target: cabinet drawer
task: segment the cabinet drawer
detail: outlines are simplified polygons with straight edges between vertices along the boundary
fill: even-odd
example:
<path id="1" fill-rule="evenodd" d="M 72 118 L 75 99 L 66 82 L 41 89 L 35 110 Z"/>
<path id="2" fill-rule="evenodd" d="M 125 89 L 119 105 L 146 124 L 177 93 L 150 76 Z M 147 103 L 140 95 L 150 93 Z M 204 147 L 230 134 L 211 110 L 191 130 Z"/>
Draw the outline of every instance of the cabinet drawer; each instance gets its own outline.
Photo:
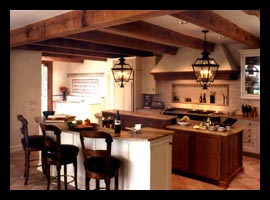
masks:
<path id="1" fill-rule="evenodd" d="M 243 137 L 243 139 L 244 141 L 248 139 L 254 139 L 255 141 L 256 137 L 256 134 L 254 133 L 244 132 Z"/>
<path id="2" fill-rule="evenodd" d="M 249 140 L 247 141 L 243 141 L 243 150 L 246 152 L 256 153 L 256 141 L 254 140 Z"/>

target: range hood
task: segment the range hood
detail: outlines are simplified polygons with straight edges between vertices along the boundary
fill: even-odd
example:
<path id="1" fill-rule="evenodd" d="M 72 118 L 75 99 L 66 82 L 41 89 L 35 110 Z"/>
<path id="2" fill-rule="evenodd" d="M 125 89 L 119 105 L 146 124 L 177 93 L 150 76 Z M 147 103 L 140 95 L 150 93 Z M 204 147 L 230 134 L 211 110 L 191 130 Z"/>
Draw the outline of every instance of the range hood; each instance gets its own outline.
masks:
<path id="1" fill-rule="evenodd" d="M 151 73 L 154 77 L 155 80 L 190 80 L 194 79 L 194 74 L 192 69 L 192 65 L 198 57 L 200 57 L 202 52 L 194 49 L 184 47 L 179 49 L 176 55 L 164 55 L 159 61 L 156 65 L 151 71 Z M 211 58 L 212 56 L 220 66 L 217 74 L 216 79 L 225 80 L 236 80 L 239 78 L 240 70 L 240 66 L 236 66 L 228 53 L 227 49 L 222 45 L 216 45 L 215 50 L 209 54 Z"/>

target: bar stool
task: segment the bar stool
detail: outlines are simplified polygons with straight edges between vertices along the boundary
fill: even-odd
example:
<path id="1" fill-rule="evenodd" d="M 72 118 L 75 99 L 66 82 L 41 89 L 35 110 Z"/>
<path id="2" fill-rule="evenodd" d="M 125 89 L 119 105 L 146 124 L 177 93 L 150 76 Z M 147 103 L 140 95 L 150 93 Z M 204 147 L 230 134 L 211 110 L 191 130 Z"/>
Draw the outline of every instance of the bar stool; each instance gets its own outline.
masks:
<path id="1" fill-rule="evenodd" d="M 111 147 L 113 140 L 110 134 L 103 131 L 95 130 L 81 130 L 80 133 L 80 139 L 84 158 L 85 178 L 85 190 L 91 190 L 89 184 L 91 179 L 96 179 L 96 190 L 100 190 L 100 179 L 105 181 L 106 190 L 110 190 L 110 179 L 114 177 L 114 189 L 118 191 L 118 184 L 119 170 L 121 163 L 119 159 L 111 155 Z M 97 145 L 94 150 L 90 144 L 88 139 L 103 139 L 106 144 L 105 147 L 107 148 L 99 148 Z"/>
<path id="2" fill-rule="evenodd" d="M 40 166 L 41 165 L 31 166 L 30 163 L 31 162 L 38 160 L 36 159 L 31 159 L 31 152 L 36 151 L 40 151 L 41 153 L 41 164 L 43 172 L 44 173 L 45 173 L 44 164 L 44 145 L 43 136 L 41 135 L 35 134 L 29 135 L 28 128 L 28 122 L 24 116 L 20 114 L 17 115 L 17 120 L 21 122 L 21 126 L 20 130 L 23 136 L 23 137 L 21 140 L 21 141 L 25 155 L 25 161 L 24 166 L 25 164 L 24 176 L 25 180 L 24 185 L 27 185 L 29 176 L 30 167 L 36 167 Z"/>
<path id="3" fill-rule="evenodd" d="M 50 172 L 50 168 L 51 164 L 56 166 L 57 174 L 57 187 L 59 191 L 61 189 L 61 167 L 63 164 L 64 168 L 64 173 L 62 176 L 64 176 L 64 180 L 65 190 L 67 190 L 67 185 L 72 182 L 76 183 L 75 184 L 75 189 L 78 190 L 77 181 L 77 157 L 79 152 L 79 148 L 77 146 L 69 144 L 61 144 L 61 131 L 57 126 L 51 125 L 47 125 L 43 123 L 40 123 L 40 126 L 43 133 L 44 138 L 45 154 L 45 160 L 47 184 L 47 190 L 49 190 L 51 182 L 50 177 L 51 177 Z M 69 164 L 73 164 L 74 170 L 74 176 L 68 175 L 67 172 L 67 165 Z M 67 176 L 72 177 L 72 180 L 68 182 L 67 180 Z"/>

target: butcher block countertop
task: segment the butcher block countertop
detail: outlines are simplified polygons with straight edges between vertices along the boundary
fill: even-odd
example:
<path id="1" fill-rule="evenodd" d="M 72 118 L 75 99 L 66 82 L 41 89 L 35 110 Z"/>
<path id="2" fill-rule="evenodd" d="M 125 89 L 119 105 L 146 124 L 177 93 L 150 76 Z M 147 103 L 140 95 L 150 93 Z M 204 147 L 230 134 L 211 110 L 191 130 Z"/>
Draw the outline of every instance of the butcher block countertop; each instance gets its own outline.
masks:
<path id="1" fill-rule="evenodd" d="M 222 132 L 220 132 L 216 130 L 207 130 L 199 128 L 194 128 L 194 126 L 199 126 L 199 124 L 200 122 L 195 120 L 191 120 L 189 125 L 185 126 L 180 126 L 179 124 L 169 125 L 165 127 L 170 130 L 181 131 L 187 131 L 199 133 L 209 134 L 221 136 L 227 136 L 240 133 L 240 132 L 244 130 L 244 126 L 243 126 L 239 124 L 233 124 L 235 125 L 231 126 L 231 130 L 228 131 L 226 130 Z"/>

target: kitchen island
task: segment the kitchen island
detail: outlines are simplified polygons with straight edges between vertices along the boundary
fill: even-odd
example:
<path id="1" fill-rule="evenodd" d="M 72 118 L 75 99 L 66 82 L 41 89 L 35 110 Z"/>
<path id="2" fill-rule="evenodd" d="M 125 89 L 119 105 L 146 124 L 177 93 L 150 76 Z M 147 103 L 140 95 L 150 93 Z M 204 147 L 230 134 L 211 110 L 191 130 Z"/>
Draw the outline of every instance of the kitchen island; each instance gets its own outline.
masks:
<path id="1" fill-rule="evenodd" d="M 231 130 L 222 132 L 203 129 L 196 125 L 197 130 L 193 127 L 200 122 L 192 120 L 188 126 L 170 125 L 165 128 L 175 131 L 173 135 L 172 160 L 172 168 L 174 173 L 178 173 L 205 180 L 219 185 L 223 187 L 227 188 L 232 179 L 240 172 L 244 170 L 242 156 L 243 151 L 242 144 L 242 140 L 244 127 L 242 125 L 236 124 L 232 126 Z"/>
<path id="2" fill-rule="evenodd" d="M 171 177 L 172 135 L 174 131 L 152 128 L 146 127 L 141 129 L 141 133 L 137 134 L 132 134 L 127 131 L 121 131 L 120 135 L 115 135 L 114 129 L 98 127 L 98 129 L 103 130 L 111 134 L 113 138 L 112 149 L 112 154 L 121 160 L 121 164 L 119 178 L 119 190 L 171 190 Z M 85 176 L 83 162 L 83 155 L 81 151 L 81 145 L 78 131 L 69 130 L 65 123 L 51 123 L 57 126 L 62 130 L 61 138 L 63 143 L 69 144 L 73 144 L 79 147 L 80 151 L 78 157 L 78 183 L 79 189 L 85 190 Z M 97 146 L 104 145 L 101 141 L 96 141 L 90 144 Z M 95 188 L 95 181 L 91 179 L 90 188 Z M 68 172 L 72 174 L 73 167 L 71 164 L 68 168 Z M 43 119 L 36 117 L 35 121 L 39 122 L 43 121 Z M 101 180 L 100 186 L 104 187 L 104 182 Z M 112 179 L 110 184 L 114 185 L 114 179 Z"/>

